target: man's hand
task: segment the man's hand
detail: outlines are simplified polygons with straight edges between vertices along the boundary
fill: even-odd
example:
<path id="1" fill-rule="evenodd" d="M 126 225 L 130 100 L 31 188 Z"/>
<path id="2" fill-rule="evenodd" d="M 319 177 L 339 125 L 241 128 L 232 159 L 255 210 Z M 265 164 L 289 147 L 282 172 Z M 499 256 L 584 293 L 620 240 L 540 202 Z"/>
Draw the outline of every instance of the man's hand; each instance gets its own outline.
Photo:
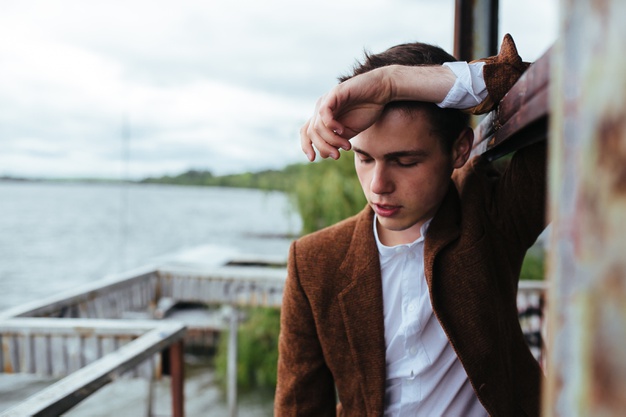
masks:
<path id="1" fill-rule="evenodd" d="M 311 162 L 316 158 L 315 147 L 322 158 L 339 159 L 339 149 L 349 150 L 351 146 L 349 140 L 375 123 L 383 112 L 386 104 L 392 101 L 405 100 L 441 102 L 454 83 L 456 77 L 448 68 L 439 66 L 407 67 L 392 65 L 373 70 L 349 79 L 335 87 L 318 100 L 313 116 L 300 130 L 302 150 Z"/>
<path id="2" fill-rule="evenodd" d="M 301 128 L 301 146 L 303 151 L 312 162 L 315 158 L 315 147 L 323 158 L 330 157 L 334 159 L 339 158 L 339 149 L 349 150 L 351 146 L 348 140 L 369 127 L 378 119 L 384 108 L 393 95 L 391 81 L 387 76 L 388 71 L 382 68 L 354 77 L 336 86 L 318 100 L 313 117 Z"/>

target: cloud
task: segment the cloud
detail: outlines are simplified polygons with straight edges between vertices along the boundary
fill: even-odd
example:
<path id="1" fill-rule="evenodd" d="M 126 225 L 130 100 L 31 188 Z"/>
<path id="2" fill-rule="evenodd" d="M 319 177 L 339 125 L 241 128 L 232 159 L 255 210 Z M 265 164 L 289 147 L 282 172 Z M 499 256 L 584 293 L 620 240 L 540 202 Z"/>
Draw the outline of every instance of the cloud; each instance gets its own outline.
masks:
<path id="1" fill-rule="evenodd" d="M 452 48 L 454 1 L 361 0 L 339 1 L 235 0 L 230 2 L 190 0 L 175 2 L 136 0 L 96 2 L 61 0 L 14 2 L 0 0 L 3 12 L 0 16 L 0 175 L 53 176 L 138 177 L 180 172 L 190 168 L 209 169 L 218 174 L 281 167 L 288 163 L 305 160 L 299 151 L 298 128 L 311 114 L 316 99 L 335 83 L 337 76 L 348 71 L 365 49 L 377 52 L 397 43 L 418 40 L 437 44 L 448 50 Z M 543 33 L 540 27 L 530 39 L 513 33 L 521 53 Z"/>

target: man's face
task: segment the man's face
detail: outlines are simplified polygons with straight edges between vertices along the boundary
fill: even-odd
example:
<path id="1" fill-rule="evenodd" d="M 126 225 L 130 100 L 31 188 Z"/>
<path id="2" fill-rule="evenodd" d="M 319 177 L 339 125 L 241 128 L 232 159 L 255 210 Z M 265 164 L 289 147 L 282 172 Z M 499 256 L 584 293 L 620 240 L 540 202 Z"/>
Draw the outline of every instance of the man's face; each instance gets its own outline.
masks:
<path id="1" fill-rule="evenodd" d="M 412 242 L 420 236 L 420 229 L 424 222 L 433 217 L 447 191 L 453 169 L 463 166 L 468 155 L 464 147 L 461 151 L 457 140 L 451 153 L 445 152 L 440 139 L 431 133 L 430 123 L 422 110 L 416 110 L 408 114 L 397 109 L 392 109 L 385 112 L 375 124 L 355 137 L 352 142 L 355 153 L 355 166 L 358 177 L 368 202 L 377 215 L 377 227 L 380 240 L 384 245 L 394 245 Z M 468 145 L 471 149 L 471 134 L 466 132 L 466 136 L 470 136 Z"/>

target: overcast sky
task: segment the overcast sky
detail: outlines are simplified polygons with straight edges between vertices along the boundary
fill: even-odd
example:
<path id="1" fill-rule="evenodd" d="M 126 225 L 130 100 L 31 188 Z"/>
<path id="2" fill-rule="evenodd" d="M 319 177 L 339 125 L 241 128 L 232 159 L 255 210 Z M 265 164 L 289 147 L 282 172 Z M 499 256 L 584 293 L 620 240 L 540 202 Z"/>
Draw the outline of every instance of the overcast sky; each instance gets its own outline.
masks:
<path id="1" fill-rule="evenodd" d="M 336 83 L 336 77 L 349 71 L 364 49 L 377 53 L 397 43 L 416 41 L 434 43 L 452 52 L 454 0 L 233 0 L 123 1 L 67 0 L 20 1 L 0 0 L 0 176 L 134 178 L 179 173 L 189 169 L 206 169 L 222 174 L 282 167 L 289 163 L 307 161 L 299 150 L 298 130 L 312 112 L 316 99 Z M 512 33 L 521 56 L 528 61 L 536 60 L 556 39 L 558 22 L 557 0 L 500 0 L 500 33 Z"/>

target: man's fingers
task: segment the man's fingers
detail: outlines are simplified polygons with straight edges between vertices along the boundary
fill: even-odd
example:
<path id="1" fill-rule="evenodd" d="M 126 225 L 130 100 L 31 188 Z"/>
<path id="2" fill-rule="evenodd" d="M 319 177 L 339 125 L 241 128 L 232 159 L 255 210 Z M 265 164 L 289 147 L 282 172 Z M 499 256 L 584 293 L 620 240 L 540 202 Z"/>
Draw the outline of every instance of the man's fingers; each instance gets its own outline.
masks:
<path id="1" fill-rule="evenodd" d="M 352 147 L 349 141 L 341 136 L 344 130 L 343 126 L 337 123 L 329 125 L 324 124 L 320 118 L 316 118 L 316 123 L 310 126 L 315 132 L 320 139 L 333 147 L 337 149 L 342 148 L 340 149 L 348 150 Z M 318 144 L 314 141 L 315 145 Z"/>
<path id="2" fill-rule="evenodd" d="M 300 134 L 301 148 L 311 162 L 315 160 L 316 155 L 315 148 L 323 159 L 330 157 L 334 159 L 338 159 L 340 155 L 338 149 L 328 143 L 318 134 L 316 130 L 312 128 L 313 121 L 309 120 L 301 129 Z"/>
<path id="3" fill-rule="evenodd" d="M 336 134 L 340 136 L 344 133 L 344 129 L 343 125 L 336 120 L 331 104 L 325 101 L 319 109 L 319 117 L 324 126 L 325 126 Z"/>
<path id="4" fill-rule="evenodd" d="M 309 137 L 309 133 L 308 132 L 311 121 L 311 119 L 304 124 L 300 130 L 300 136 L 301 148 L 307 157 L 311 162 L 315 160 L 316 153 L 312 145 L 312 141 Z"/>
<path id="5" fill-rule="evenodd" d="M 320 152 L 321 157 L 331 156 L 334 160 L 339 158 L 339 149 L 350 150 L 351 146 L 350 142 L 346 139 L 341 137 L 335 132 L 324 125 L 323 125 L 319 119 L 316 124 L 309 127 L 309 130 L 313 132 L 310 135 L 314 145 Z"/>
<path id="6" fill-rule="evenodd" d="M 336 160 L 339 156 L 339 153 L 336 147 L 333 146 L 323 139 L 313 127 L 309 126 L 307 133 L 308 137 L 313 145 L 317 150 L 320 156 L 324 159 L 330 157 Z"/>
<path id="7" fill-rule="evenodd" d="M 346 129 L 343 125 L 334 118 L 332 107 L 337 105 L 335 97 L 332 94 L 323 96 L 317 101 L 314 116 L 305 123 L 300 131 L 301 148 L 311 162 L 316 158 L 316 150 L 322 158 L 329 158 L 338 159 L 340 155 L 339 149 L 350 150 L 352 146 L 347 138 L 349 138 L 355 135 L 350 129 Z M 342 137 L 346 132 L 350 135 L 346 137 Z"/>

